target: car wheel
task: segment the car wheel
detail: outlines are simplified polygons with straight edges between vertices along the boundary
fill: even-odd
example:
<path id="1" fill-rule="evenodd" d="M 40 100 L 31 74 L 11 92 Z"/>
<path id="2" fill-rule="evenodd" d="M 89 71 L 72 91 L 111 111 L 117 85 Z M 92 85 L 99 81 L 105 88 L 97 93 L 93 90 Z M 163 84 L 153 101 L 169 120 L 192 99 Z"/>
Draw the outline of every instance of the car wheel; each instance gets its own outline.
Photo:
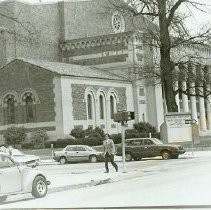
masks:
<path id="1" fill-rule="evenodd" d="M 67 161 L 66 157 L 61 157 L 60 160 L 60 164 L 66 164 L 67 162 Z"/>
<path id="2" fill-rule="evenodd" d="M 36 198 L 40 198 L 45 196 L 47 192 L 47 184 L 45 178 L 41 176 L 37 176 L 37 178 L 36 176 L 33 182 L 32 191 L 32 195 Z"/>
<path id="3" fill-rule="evenodd" d="M 162 158 L 165 160 L 170 159 L 170 152 L 168 151 L 163 151 L 162 154 Z"/>
<path id="4" fill-rule="evenodd" d="M 132 157 L 131 153 L 126 153 L 125 156 L 125 160 L 127 161 L 131 161 L 133 157 Z"/>
<path id="5" fill-rule="evenodd" d="M 2 202 L 6 200 L 7 198 L 7 196 L 0 196 L 0 202 Z"/>
<path id="6" fill-rule="evenodd" d="M 91 155 L 89 158 L 90 162 L 92 163 L 96 163 L 97 161 L 97 157 L 95 155 Z"/>

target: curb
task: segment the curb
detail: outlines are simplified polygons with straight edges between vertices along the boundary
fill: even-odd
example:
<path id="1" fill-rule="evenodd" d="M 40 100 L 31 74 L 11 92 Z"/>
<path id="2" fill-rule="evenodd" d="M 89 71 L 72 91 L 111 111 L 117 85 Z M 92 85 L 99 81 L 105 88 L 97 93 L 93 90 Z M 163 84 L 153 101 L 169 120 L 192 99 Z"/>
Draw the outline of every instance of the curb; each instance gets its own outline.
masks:
<path id="1" fill-rule="evenodd" d="M 66 191 L 73 189 L 76 189 L 89 187 L 105 184 L 113 182 L 111 181 L 113 180 L 109 178 L 107 179 L 96 181 L 92 181 L 87 183 L 83 183 L 79 184 L 71 185 L 62 186 L 51 188 L 48 189 L 48 193 L 52 193 Z"/>

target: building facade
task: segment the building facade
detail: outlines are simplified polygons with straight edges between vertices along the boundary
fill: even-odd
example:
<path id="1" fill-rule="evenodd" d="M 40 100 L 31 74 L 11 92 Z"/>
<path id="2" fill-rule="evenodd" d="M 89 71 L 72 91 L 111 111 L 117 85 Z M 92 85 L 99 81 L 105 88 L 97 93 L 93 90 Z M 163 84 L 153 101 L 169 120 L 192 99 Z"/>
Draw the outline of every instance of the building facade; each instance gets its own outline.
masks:
<path id="1" fill-rule="evenodd" d="M 18 23 L 6 18 L 0 18 L 0 63 L 1 67 L 0 74 L 0 127 L 1 141 L 3 131 L 10 126 L 25 126 L 29 132 L 38 128 L 45 128 L 49 133 L 52 139 L 60 138 L 69 135 L 72 129 L 78 127 L 84 128 L 99 126 L 109 133 L 120 133 L 120 124 L 113 122 L 113 113 L 119 110 L 135 111 L 135 120 L 128 123 L 128 127 L 132 128 L 133 123 L 142 121 L 150 123 L 159 129 L 164 120 L 164 111 L 162 91 L 161 85 L 141 79 L 140 74 L 133 64 L 137 64 L 141 67 L 153 65 L 156 60 L 157 52 L 144 43 L 144 32 L 149 22 L 141 17 L 135 19 L 132 25 L 127 14 L 122 14 L 106 1 L 102 0 L 79 0 L 75 1 L 61 1 L 57 3 L 41 4 L 28 4 L 15 1 L 7 1 L 1 2 L 1 12 L 9 16 L 18 17 Z M 180 97 L 176 96 L 180 112 L 192 111 L 192 113 L 201 112 L 195 118 L 204 119 L 199 121 L 201 130 L 211 129 L 211 126 L 205 126 L 204 122 L 209 120 L 207 104 L 199 98 L 200 107 L 198 112 L 191 104 L 191 109 L 187 109 L 188 100 L 193 101 L 192 97 L 188 99 L 184 94 Z M 175 83 L 175 89 L 181 84 Z M 209 56 L 209 50 L 205 54 Z"/>

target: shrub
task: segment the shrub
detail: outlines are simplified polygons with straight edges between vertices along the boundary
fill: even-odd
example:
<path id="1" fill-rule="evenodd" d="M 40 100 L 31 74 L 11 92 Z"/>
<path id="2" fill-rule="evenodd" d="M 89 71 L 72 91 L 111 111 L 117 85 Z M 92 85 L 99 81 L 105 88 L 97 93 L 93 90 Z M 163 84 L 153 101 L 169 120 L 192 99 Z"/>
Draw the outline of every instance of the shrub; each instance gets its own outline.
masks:
<path id="1" fill-rule="evenodd" d="M 160 139 L 160 132 L 155 132 L 157 133 L 153 133 L 152 136 L 152 137 Z"/>
<path id="2" fill-rule="evenodd" d="M 102 144 L 103 138 L 101 137 L 91 136 L 87 138 L 85 138 L 81 141 L 83 141 L 83 144 L 90 146 L 97 146 Z"/>
<path id="3" fill-rule="evenodd" d="M 9 145 L 13 145 L 11 146 L 16 147 L 17 144 L 19 144 L 25 140 L 27 135 L 26 133 L 26 129 L 23 127 L 11 127 L 9 128 L 8 128 L 4 131 L 3 136 L 5 140 L 5 142 Z"/>
<path id="4" fill-rule="evenodd" d="M 149 133 L 156 133 L 156 128 L 150 124 L 148 123 L 142 122 L 138 122 L 140 123 L 137 123 L 133 125 L 134 129 L 138 131 L 140 133 L 148 133 L 149 136 Z"/>
<path id="5" fill-rule="evenodd" d="M 140 137 L 140 134 L 137 130 L 133 129 L 129 129 L 125 130 L 125 138 L 128 139 L 132 138 L 136 138 Z"/>
<path id="6" fill-rule="evenodd" d="M 54 148 L 63 148 L 67 146 L 68 145 L 79 145 L 83 144 L 83 143 L 82 139 L 74 139 L 70 138 L 66 138 L 64 139 L 57 139 L 57 141 L 51 142 L 54 144 Z M 50 145 L 49 146 L 50 148 Z"/>
<path id="7" fill-rule="evenodd" d="M 110 135 L 110 138 L 115 142 L 113 143 L 117 144 L 121 143 L 121 138 L 122 140 L 121 133 L 117 133 L 119 134 L 114 134 Z"/>
<path id="8" fill-rule="evenodd" d="M 44 143 L 46 149 L 47 148 L 51 148 L 51 144 L 53 144 L 53 146 L 55 149 L 56 141 L 47 141 Z"/>
<path id="9" fill-rule="evenodd" d="M 34 147 L 33 143 L 29 142 L 30 143 L 22 143 L 21 145 L 22 149 L 34 149 Z"/>
<path id="10" fill-rule="evenodd" d="M 74 128 L 73 130 L 72 128 L 70 135 L 71 135 L 76 138 L 79 139 L 86 137 L 85 136 L 85 131 L 81 128 Z"/>
<path id="11" fill-rule="evenodd" d="M 45 148 L 45 142 L 46 142 L 48 138 L 47 131 L 42 129 L 38 129 L 38 130 L 32 132 L 31 137 L 32 142 L 34 146 L 34 148 Z"/>
<path id="12" fill-rule="evenodd" d="M 54 145 L 56 149 L 57 148 L 63 148 L 70 144 L 69 141 L 70 143 L 71 139 L 57 139 L 57 140 Z"/>
<path id="13" fill-rule="evenodd" d="M 105 135 L 105 134 L 103 130 L 104 129 L 98 128 L 100 127 L 95 127 L 94 129 L 91 127 L 85 130 L 86 138 L 87 136 L 90 137 L 104 137 Z"/>

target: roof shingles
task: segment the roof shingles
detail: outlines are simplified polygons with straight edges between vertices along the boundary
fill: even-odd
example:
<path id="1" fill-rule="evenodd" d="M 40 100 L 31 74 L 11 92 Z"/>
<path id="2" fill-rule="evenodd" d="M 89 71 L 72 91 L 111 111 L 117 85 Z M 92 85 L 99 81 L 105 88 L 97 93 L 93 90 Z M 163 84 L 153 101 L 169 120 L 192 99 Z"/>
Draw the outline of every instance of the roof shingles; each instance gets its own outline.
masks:
<path id="1" fill-rule="evenodd" d="M 98 69 L 93 67 L 76 65 L 74 64 L 70 64 L 57 62 L 53 62 L 40 60 L 34 60 L 22 58 L 19 58 L 15 60 L 17 60 L 37 66 L 55 73 L 62 75 L 77 77 L 83 77 L 90 78 L 103 79 L 114 80 L 123 81 L 127 81 L 127 79 L 121 76 L 119 76 L 115 74 L 105 70 Z"/>

